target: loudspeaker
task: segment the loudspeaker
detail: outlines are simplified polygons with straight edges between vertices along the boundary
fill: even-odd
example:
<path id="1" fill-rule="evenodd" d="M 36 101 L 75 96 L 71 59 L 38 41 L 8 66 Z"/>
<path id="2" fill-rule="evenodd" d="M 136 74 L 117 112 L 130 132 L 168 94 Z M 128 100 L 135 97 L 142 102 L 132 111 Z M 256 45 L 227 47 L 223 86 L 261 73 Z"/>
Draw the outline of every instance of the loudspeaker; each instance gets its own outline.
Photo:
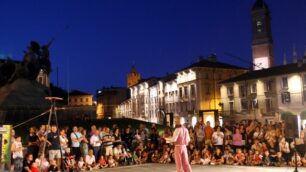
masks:
<path id="1" fill-rule="evenodd" d="M 298 120 L 296 115 L 287 115 L 285 118 L 285 137 L 288 138 L 295 138 L 299 137 L 298 128 Z"/>

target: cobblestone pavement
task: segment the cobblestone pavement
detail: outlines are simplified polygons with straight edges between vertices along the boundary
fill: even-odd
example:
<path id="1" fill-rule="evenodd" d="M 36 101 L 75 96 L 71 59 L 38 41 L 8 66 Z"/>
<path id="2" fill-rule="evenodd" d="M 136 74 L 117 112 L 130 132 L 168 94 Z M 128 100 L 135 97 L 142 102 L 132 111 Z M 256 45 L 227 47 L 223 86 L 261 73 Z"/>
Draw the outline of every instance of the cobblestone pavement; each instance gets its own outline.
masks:
<path id="1" fill-rule="evenodd" d="M 294 172 L 294 168 L 290 167 L 257 167 L 237 166 L 205 166 L 196 165 L 192 166 L 192 171 L 195 172 Z M 114 168 L 110 169 L 104 169 L 100 171 L 117 172 L 176 172 L 175 165 L 176 164 L 166 164 L 168 165 L 160 164 L 146 164 L 142 165 L 128 166 Z M 302 167 L 304 168 L 298 168 L 298 172 L 306 172 L 306 167 Z"/>

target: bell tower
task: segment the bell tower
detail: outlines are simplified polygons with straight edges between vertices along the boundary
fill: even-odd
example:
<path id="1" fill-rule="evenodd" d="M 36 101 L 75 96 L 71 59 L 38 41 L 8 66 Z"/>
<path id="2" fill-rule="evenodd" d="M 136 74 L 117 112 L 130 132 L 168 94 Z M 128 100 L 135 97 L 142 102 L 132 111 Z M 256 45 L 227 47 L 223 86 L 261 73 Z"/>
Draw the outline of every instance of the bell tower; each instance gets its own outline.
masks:
<path id="1" fill-rule="evenodd" d="M 128 74 L 127 79 L 127 86 L 130 87 L 137 84 L 140 80 L 141 78 L 140 73 L 137 72 L 135 66 L 133 65 L 130 73 Z"/>
<path id="2" fill-rule="evenodd" d="M 271 21 L 270 12 L 268 7 L 264 0 L 256 0 L 252 8 L 252 54 L 254 67 L 253 68 L 254 70 L 258 70 L 271 67 L 275 64 L 274 63 L 273 44 L 271 28 Z"/>

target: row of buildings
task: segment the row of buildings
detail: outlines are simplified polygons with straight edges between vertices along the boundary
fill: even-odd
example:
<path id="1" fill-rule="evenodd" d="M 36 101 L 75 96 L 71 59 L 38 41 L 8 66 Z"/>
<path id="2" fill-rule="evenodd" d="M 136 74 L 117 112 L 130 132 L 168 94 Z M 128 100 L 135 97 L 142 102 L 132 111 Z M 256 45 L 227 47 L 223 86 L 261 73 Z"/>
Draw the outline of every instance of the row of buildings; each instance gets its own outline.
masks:
<path id="1" fill-rule="evenodd" d="M 130 93 L 130 98 L 121 103 L 115 110 L 115 117 L 119 118 L 123 117 L 140 119 L 152 122 L 163 123 L 172 123 L 173 116 L 184 116 L 190 122 L 198 120 L 211 121 L 212 124 L 217 120 L 225 120 L 234 121 L 238 119 L 256 119 L 264 122 L 281 120 L 283 114 L 290 114 L 300 115 L 306 119 L 306 53 L 302 58 L 298 58 L 295 52 L 293 54 L 293 63 L 287 65 L 286 58 L 283 65 L 274 65 L 273 41 L 272 36 L 270 11 L 266 3 L 262 0 L 256 0 L 252 8 L 252 69 L 248 69 L 220 62 L 215 55 L 211 55 L 205 59 L 201 58 L 196 62 L 189 66 L 165 77 L 153 77 L 145 79 L 141 79 L 134 66 L 128 77 L 128 86 Z"/>

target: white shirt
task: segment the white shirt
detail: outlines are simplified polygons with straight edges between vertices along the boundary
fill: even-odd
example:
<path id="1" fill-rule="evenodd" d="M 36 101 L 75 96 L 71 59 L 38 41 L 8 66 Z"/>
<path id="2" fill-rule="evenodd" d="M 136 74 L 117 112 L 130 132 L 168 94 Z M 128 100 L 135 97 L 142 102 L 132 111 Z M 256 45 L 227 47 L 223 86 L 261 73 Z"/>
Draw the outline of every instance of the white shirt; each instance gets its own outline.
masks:
<path id="1" fill-rule="evenodd" d="M 218 132 L 216 131 L 215 131 L 212 136 L 214 145 L 223 145 L 223 140 L 224 136 L 223 132 L 219 132 L 219 137 L 218 135 Z"/>
<path id="2" fill-rule="evenodd" d="M 100 139 L 97 135 L 92 135 L 90 139 L 90 144 L 94 147 L 100 147 L 101 146 L 101 142 L 100 141 L 99 143 Z"/>
<path id="3" fill-rule="evenodd" d="M 118 149 L 116 146 L 113 150 L 113 154 L 115 155 L 119 155 L 123 153 L 122 150 L 123 149 Z"/>
<path id="4" fill-rule="evenodd" d="M 13 159 L 18 158 L 16 157 L 23 158 L 23 151 L 21 150 L 17 151 L 13 151 Z M 13 143 L 15 147 L 15 149 L 19 149 L 22 148 L 22 143 L 20 142 L 14 141 Z"/>
<path id="5" fill-rule="evenodd" d="M 78 132 L 72 132 L 70 135 L 70 137 L 72 141 L 72 147 L 80 147 L 80 142 L 77 140 L 78 141 L 73 141 L 73 139 L 79 139 L 82 137 L 82 134 Z"/>
<path id="6" fill-rule="evenodd" d="M 91 155 L 86 155 L 85 159 L 85 163 L 89 165 L 93 165 L 91 164 L 95 163 L 95 156 L 94 155 L 90 156 Z"/>

